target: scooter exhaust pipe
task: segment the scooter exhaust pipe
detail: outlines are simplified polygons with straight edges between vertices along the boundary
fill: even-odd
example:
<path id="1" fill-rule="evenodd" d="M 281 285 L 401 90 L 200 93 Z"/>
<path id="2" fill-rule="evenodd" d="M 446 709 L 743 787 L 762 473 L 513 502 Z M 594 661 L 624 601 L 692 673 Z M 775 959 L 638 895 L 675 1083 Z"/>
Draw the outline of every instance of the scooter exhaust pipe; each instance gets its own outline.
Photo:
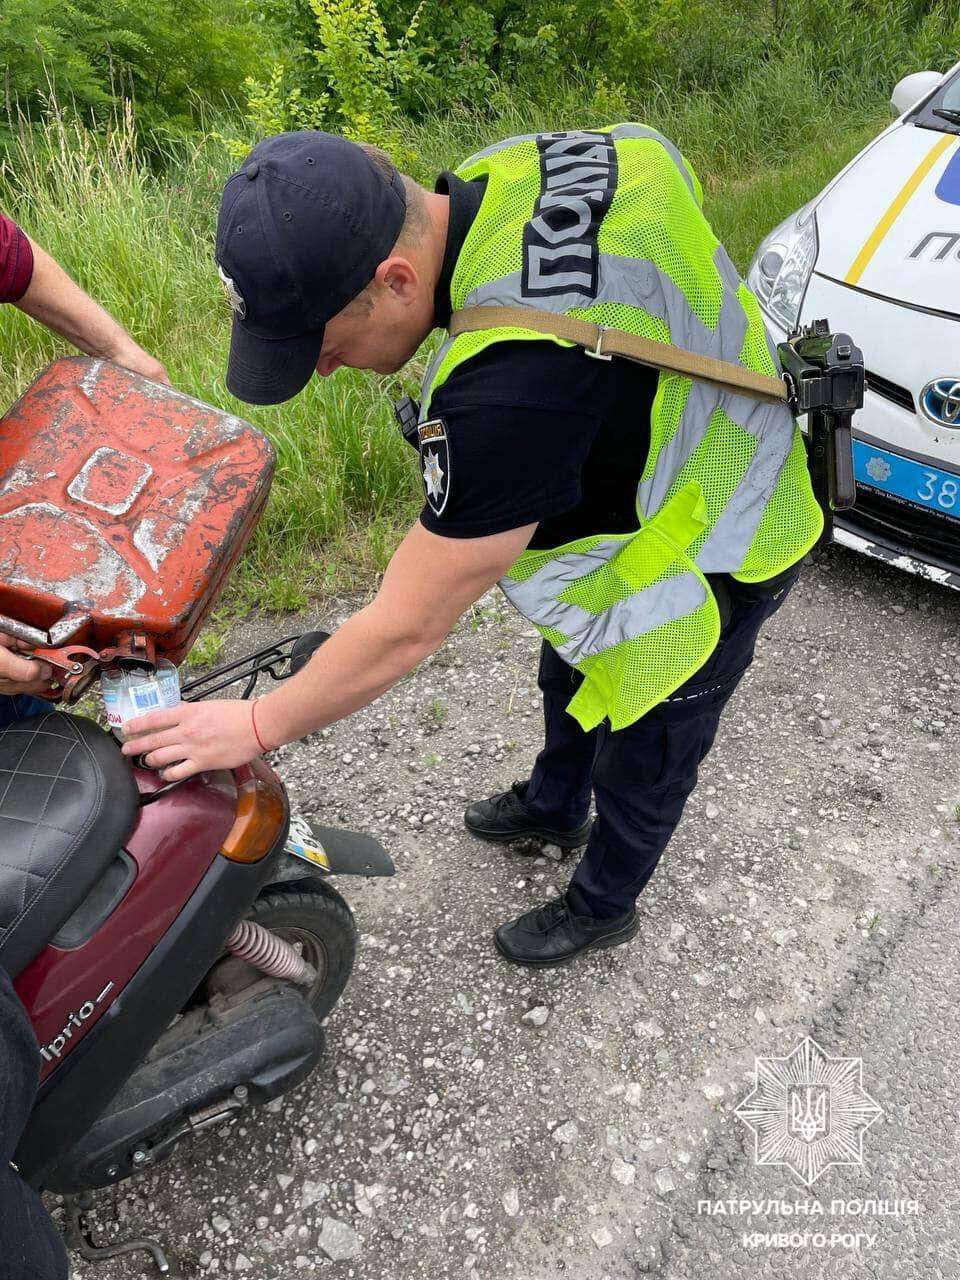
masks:
<path id="1" fill-rule="evenodd" d="M 226 946 L 230 953 L 271 977 L 290 981 L 307 986 L 316 981 L 318 976 L 317 970 L 299 954 L 292 945 L 255 922 L 241 921 L 227 939 Z"/>

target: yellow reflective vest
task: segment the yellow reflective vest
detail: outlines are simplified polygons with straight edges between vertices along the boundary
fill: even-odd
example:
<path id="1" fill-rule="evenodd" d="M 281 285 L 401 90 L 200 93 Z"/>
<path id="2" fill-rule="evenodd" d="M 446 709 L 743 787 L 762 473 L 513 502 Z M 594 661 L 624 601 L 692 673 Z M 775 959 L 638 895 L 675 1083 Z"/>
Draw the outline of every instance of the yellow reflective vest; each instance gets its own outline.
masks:
<path id="1" fill-rule="evenodd" d="M 662 371 L 650 421 L 650 447 L 636 497 L 637 530 L 627 533 L 597 532 L 553 549 L 524 552 L 499 583 L 508 598 L 584 679 L 567 710 L 588 730 L 608 716 L 614 730 L 629 725 L 691 677 L 712 653 L 720 632 L 719 611 L 705 574 L 728 573 L 746 582 L 765 581 L 800 560 L 819 538 L 824 520 L 811 488 L 802 439 L 788 407 Z M 562 313 L 729 361 L 768 375 L 780 371 L 756 301 L 703 216 L 699 182 L 677 148 L 655 130 L 631 122 L 600 130 L 516 136 L 469 157 L 456 171 L 464 179 L 487 177 L 485 195 L 458 257 L 451 283 L 451 306 L 523 306 Z M 428 419 L 431 395 L 459 365 L 497 341 L 524 339 L 568 343 L 529 329 L 507 327 L 448 336 L 425 373 L 420 420 Z"/>

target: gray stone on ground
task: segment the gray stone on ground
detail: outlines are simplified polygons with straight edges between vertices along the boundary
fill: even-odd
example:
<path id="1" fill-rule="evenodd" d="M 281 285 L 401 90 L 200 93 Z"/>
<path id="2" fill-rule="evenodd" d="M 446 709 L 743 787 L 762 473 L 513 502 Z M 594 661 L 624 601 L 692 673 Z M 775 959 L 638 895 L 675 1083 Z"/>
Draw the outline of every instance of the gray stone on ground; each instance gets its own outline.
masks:
<path id="1" fill-rule="evenodd" d="M 570 1120 L 558 1126 L 553 1130 L 552 1137 L 555 1142 L 562 1145 L 573 1145 L 578 1141 L 579 1135 L 579 1131 L 578 1127 L 574 1121 Z"/>
<path id="2" fill-rule="evenodd" d="M 357 1257 L 361 1251 L 361 1241 L 355 1230 L 347 1224 L 330 1217 L 324 1217 L 317 1245 L 333 1262 L 344 1261 Z"/>

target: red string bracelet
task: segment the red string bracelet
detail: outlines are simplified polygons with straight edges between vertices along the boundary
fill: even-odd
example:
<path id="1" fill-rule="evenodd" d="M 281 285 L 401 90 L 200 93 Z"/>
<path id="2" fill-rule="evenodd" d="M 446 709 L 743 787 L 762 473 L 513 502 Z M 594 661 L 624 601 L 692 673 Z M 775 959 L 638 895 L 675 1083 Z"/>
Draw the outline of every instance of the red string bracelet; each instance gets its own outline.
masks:
<path id="1" fill-rule="evenodd" d="M 260 736 L 257 728 L 255 712 L 257 699 L 251 702 L 251 714 L 252 726 L 255 737 L 262 753 L 266 753 L 267 749 Z"/>

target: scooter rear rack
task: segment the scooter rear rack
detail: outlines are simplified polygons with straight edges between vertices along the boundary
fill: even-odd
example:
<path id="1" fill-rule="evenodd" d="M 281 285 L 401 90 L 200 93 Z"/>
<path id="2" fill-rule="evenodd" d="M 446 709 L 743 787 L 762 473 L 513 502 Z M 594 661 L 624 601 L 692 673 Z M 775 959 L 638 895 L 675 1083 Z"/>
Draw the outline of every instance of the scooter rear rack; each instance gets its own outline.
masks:
<path id="1" fill-rule="evenodd" d="M 248 681 L 241 696 L 245 699 L 250 696 L 261 673 L 267 673 L 276 681 L 285 680 L 297 672 L 315 650 L 328 637 L 326 632 L 314 631 L 288 637 L 272 645 L 217 668 L 181 686 L 181 698 L 185 701 L 201 700 L 243 680 Z"/>

